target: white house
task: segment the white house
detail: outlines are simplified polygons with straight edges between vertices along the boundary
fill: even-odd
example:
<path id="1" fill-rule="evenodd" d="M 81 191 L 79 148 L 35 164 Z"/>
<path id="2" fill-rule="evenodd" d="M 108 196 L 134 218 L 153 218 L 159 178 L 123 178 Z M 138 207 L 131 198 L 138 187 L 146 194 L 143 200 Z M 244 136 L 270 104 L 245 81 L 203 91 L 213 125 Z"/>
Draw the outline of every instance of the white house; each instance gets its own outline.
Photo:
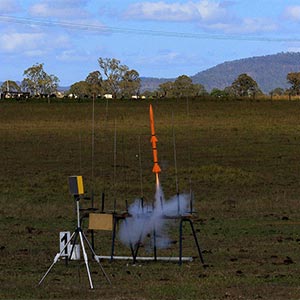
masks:
<path id="1" fill-rule="evenodd" d="M 104 94 L 103 98 L 104 97 L 106 99 L 112 99 L 113 98 L 112 94 Z"/>

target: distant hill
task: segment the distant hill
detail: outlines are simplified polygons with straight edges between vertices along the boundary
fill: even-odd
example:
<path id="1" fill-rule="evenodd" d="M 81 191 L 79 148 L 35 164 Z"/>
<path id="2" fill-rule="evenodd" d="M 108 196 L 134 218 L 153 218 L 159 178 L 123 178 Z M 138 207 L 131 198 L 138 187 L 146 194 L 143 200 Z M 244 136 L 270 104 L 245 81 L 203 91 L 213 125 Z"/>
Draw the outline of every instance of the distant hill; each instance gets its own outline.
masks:
<path id="1" fill-rule="evenodd" d="M 59 86 L 58 89 L 59 91 L 64 92 L 69 90 L 70 88 L 70 86 Z M 16 82 L 19 86 L 21 83 L 20 81 L 16 81 Z M 0 88 L 4 82 L 0 81 Z"/>
<path id="2" fill-rule="evenodd" d="M 275 88 L 280 87 L 285 89 L 289 87 L 286 78 L 288 73 L 293 72 L 300 72 L 300 53 L 280 53 L 272 55 L 254 57 L 224 62 L 206 70 L 198 73 L 191 77 L 194 83 L 199 83 L 204 85 L 205 89 L 210 92 L 214 88 L 223 89 L 231 84 L 240 74 L 245 73 L 252 77 L 258 84 L 260 88 L 264 93 L 268 93 Z M 142 77 L 142 90 L 156 90 L 160 84 L 167 81 L 174 81 L 175 79 L 150 78 Z"/>
<path id="3" fill-rule="evenodd" d="M 191 76 L 190 76 L 194 83 L 202 84 L 209 93 L 214 88 L 223 89 L 231 84 L 240 74 L 245 73 L 252 77 L 256 81 L 263 92 L 267 94 L 272 90 L 278 87 L 285 89 L 289 87 L 286 78 L 288 73 L 293 72 L 300 72 L 300 52 L 289 52 L 285 53 L 280 53 L 272 55 L 260 56 L 247 58 L 225 62 Z M 168 81 L 173 81 L 177 78 L 163 78 L 141 77 L 141 91 L 153 91 L 158 89 L 159 85 Z M 59 91 L 67 91 L 70 87 L 60 86 Z M 0 86 L 3 84 L 0 81 Z"/>
<path id="4" fill-rule="evenodd" d="M 168 78 L 170 79 L 165 78 L 161 78 L 145 77 L 140 77 L 141 81 L 141 90 L 142 92 L 147 91 L 152 91 L 156 90 L 159 86 L 161 84 L 168 81 L 173 81 L 176 79 Z"/>
<path id="5" fill-rule="evenodd" d="M 59 86 L 58 89 L 60 92 L 65 92 L 69 90 L 70 88 L 70 86 Z"/>
<path id="6" fill-rule="evenodd" d="M 300 53 L 280 53 L 273 55 L 261 56 L 242 59 L 226 62 L 201 72 L 191 77 L 194 83 L 200 83 L 205 86 L 206 90 L 210 91 L 214 88 L 224 89 L 226 87 L 231 85 L 232 83 L 240 74 L 245 73 L 252 77 L 256 81 L 263 92 L 268 93 L 272 90 L 278 87 L 284 88 L 288 88 L 289 86 L 286 79 L 288 73 L 293 72 L 300 72 Z"/>

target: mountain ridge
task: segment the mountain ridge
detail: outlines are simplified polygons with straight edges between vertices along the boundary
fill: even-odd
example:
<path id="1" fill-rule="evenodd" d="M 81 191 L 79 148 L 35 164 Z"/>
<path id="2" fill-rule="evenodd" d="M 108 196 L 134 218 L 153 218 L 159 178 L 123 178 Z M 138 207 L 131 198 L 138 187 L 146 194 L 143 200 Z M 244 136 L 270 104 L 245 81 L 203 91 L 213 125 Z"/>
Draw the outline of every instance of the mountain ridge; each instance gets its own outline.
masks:
<path id="1" fill-rule="evenodd" d="M 281 53 L 261 56 L 256 56 L 229 61 L 224 62 L 215 66 L 199 72 L 194 75 L 190 76 L 194 84 L 202 84 L 208 92 L 215 88 L 222 90 L 226 87 L 231 85 L 234 80 L 241 74 L 245 73 L 252 77 L 257 83 L 260 89 L 266 94 L 278 87 L 285 89 L 289 87 L 287 80 L 287 74 L 291 72 L 300 72 L 300 52 L 279 52 Z M 168 81 L 175 81 L 176 78 L 141 77 L 141 92 L 147 91 L 153 91 L 158 89 L 159 85 Z M 66 91 L 71 87 L 63 86 L 59 86 L 58 90 Z M 0 81 L 0 85 L 4 84 Z"/>
<path id="2" fill-rule="evenodd" d="M 214 88 L 224 89 L 226 86 L 230 86 L 235 79 L 241 74 L 245 73 L 252 77 L 256 81 L 263 92 L 268 93 L 272 90 L 278 87 L 284 88 L 288 88 L 289 85 L 286 78 L 288 73 L 293 72 L 300 72 L 300 52 L 282 52 L 277 54 L 262 56 L 258 56 L 225 62 L 191 76 L 194 83 L 200 83 L 204 85 L 207 91 L 209 91 Z"/>
<path id="3" fill-rule="evenodd" d="M 268 93 L 278 87 L 285 89 L 289 87 L 289 85 L 286 78 L 288 73 L 293 72 L 300 72 L 300 52 L 280 52 L 280 53 L 269 55 L 251 57 L 224 62 L 215 66 L 190 76 L 194 84 L 202 84 L 209 93 L 214 88 L 222 90 L 226 87 L 231 85 L 234 80 L 241 74 L 245 73 L 252 77 L 257 82 L 259 87 L 264 93 Z M 152 88 L 148 90 L 154 90 L 158 88 L 160 84 L 168 80 L 156 78 L 155 80 L 151 78 L 152 83 L 156 83 L 151 85 L 147 77 L 142 77 L 142 90 L 145 90 L 145 87 Z M 168 79 L 173 82 L 175 79 Z"/>

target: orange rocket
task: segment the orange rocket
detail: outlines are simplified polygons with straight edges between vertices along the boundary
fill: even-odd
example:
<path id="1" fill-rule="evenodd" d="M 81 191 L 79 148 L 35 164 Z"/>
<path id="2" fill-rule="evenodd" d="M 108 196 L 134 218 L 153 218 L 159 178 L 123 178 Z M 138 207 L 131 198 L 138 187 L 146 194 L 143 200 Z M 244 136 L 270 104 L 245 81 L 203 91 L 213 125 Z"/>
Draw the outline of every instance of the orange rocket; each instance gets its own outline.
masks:
<path id="1" fill-rule="evenodd" d="M 153 163 L 154 163 L 153 167 L 152 172 L 156 174 L 157 180 L 158 182 L 158 173 L 161 172 L 161 169 L 158 163 L 158 158 L 157 149 L 156 145 L 158 141 L 155 134 L 154 121 L 154 119 L 152 106 L 150 103 L 149 115 L 150 113 L 150 119 L 151 137 L 150 142 L 151 142 L 153 154 Z"/>

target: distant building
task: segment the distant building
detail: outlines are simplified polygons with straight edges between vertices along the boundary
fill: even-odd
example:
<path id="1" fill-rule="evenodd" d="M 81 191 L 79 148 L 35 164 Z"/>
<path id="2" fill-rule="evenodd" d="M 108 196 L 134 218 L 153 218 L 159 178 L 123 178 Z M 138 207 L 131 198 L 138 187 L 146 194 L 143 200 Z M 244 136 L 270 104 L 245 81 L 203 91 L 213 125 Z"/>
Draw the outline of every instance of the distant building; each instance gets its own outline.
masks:
<path id="1" fill-rule="evenodd" d="M 19 92 L 9 91 L 5 91 L 1 93 L 1 99 L 28 99 L 30 97 L 30 93 L 28 92 Z"/>
<path id="2" fill-rule="evenodd" d="M 134 99 L 146 99 L 146 98 L 143 94 L 142 96 L 138 95 L 132 95 L 131 98 Z"/>
<path id="3" fill-rule="evenodd" d="M 113 98 L 112 94 L 104 94 L 103 98 L 104 97 L 106 99 L 112 99 Z"/>
<path id="4" fill-rule="evenodd" d="M 71 94 L 73 93 L 69 94 L 68 93 L 68 98 L 72 99 L 76 99 L 79 97 L 75 94 Z"/>

